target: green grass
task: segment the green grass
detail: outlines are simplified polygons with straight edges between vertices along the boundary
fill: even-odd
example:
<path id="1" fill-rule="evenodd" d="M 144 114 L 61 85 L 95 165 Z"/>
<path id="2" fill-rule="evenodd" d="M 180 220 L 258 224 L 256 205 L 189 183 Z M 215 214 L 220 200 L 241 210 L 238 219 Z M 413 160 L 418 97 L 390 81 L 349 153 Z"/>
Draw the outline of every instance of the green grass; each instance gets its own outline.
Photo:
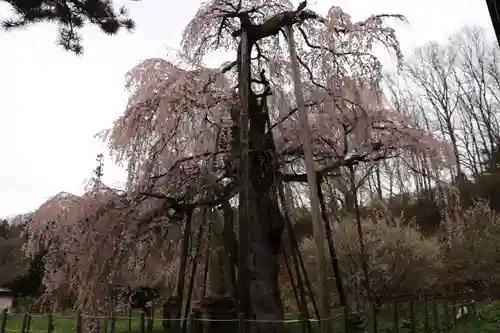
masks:
<path id="1" fill-rule="evenodd" d="M 74 333 L 76 330 L 76 323 L 77 319 L 76 315 L 55 314 L 52 316 L 53 320 L 53 326 L 54 328 L 53 333 Z M 44 333 L 48 332 L 49 320 L 47 315 L 40 315 L 32 314 L 30 322 L 30 326 L 29 333 Z M 15 332 L 20 333 L 22 330 L 24 318 L 24 314 L 11 313 L 13 314 L 8 314 L 6 329 L 7 333 L 13 333 Z M 125 332 L 129 332 L 129 320 L 125 317 L 117 316 L 115 330 L 116 333 Z M 140 315 L 133 315 L 131 322 L 131 332 L 140 332 Z M 161 327 L 161 323 L 160 319 L 154 319 L 154 324 L 157 328 Z M 102 327 L 104 327 L 105 318 L 100 318 L 99 321 Z M 82 321 L 87 320 L 83 316 Z"/>
<path id="2" fill-rule="evenodd" d="M 453 311 L 453 304 L 448 301 L 448 315 L 445 314 L 445 308 L 443 300 L 439 300 L 436 304 L 436 315 L 434 317 L 433 304 L 428 302 L 427 309 L 423 301 L 417 301 L 414 303 L 415 319 L 415 333 L 433 333 L 437 332 L 462 333 L 500 333 L 500 302 L 495 302 L 488 304 L 476 304 L 476 316 L 471 313 L 465 318 L 456 321 L 456 325 L 453 319 L 457 315 Z M 393 306 L 387 306 L 379 309 L 377 316 L 377 333 L 392 333 L 396 332 L 394 310 Z M 411 314 L 409 302 L 407 303 L 399 304 L 397 312 L 398 333 L 411 333 Z M 370 311 L 362 313 L 365 315 L 365 327 L 368 332 L 373 332 L 373 312 Z M 334 332 L 344 332 L 344 316 L 340 314 L 339 318 L 333 321 Z M 293 327 L 293 332 L 301 332 L 299 323 Z M 461 305 L 457 302 L 456 309 Z M 426 324 L 426 309 L 427 310 L 427 325 Z M 437 319 L 437 330 L 435 323 Z M 446 325 L 449 329 L 445 330 Z"/>
<path id="3" fill-rule="evenodd" d="M 500 303 L 492 303 L 488 305 L 482 304 L 476 304 L 476 317 L 471 313 L 466 317 L 458 320 L 454 320 L 456 314 L 453 310 L 453 306 L 451 302 L 448 303 L 448 310 L 447 315 L 442 299 L 436 305 L 435 314 L 434 312 L 433 305 L 429 302 L 426 309 L 424 301 L 415 303 L 414 307 L 415 315 L 415 331 L 418 333 L 439 332 L 462 333 L 500 333 Z M 386 307 L 381 309 L 377 317 L 377 333 L 391 333 L 395 332 L 395 319 L 393 307 Z M 411 333 L 411 311 L 408 303 L 399 305 L 398 312 L 399 333 Z M 372 321 L 373 316 L 367 315 L 366 325 L 368 330 L 371 331 Z M 427 326 L 426 323 L 426 311 L 427 309 Z M 456 304 L 457 311 L 460 304 Z M 449 330 L 444 330 L 447 325 Z"/>
<path id="4" fill-rule="evenodd" d="M 449 333 L 500 333 L 500 302 L 494 302 L 486 305 L 476 304 L 477 316 L 470 315 L 465 319 L 458 321 L 456 328 L 449 329 Z M 432 305 L 429 303 L 427 311 L 429 332 L 425 331 L 425 307 L 423 303 L 415 302 L 416 333 L 442 332 L 446 319 L 444 308 L 442 302 L 437 308 L 437 319 L 440 327 L 439 331 L 434 330 L 434 318 Z M 384 307 L 379 310 L 377 317 L 377 333 L 395 333 L 393 307 Z M 69 314 L 53 314 L 54 333 L 76 333 L 76 316 Z M 131 327 L 129 331 L 129 319 L 124 315 L 117 315 L 115 333 L 140 333 L 140 317 L 139 313 L 134 313 L 130 322 Z M 398 309 L 399 333 L 412 333 L 409 323 L 411 317 L 408 305 L 403 303 Z M 32 314 L 29 333 L 48 333 L 48 316 Z M 10 313 L 7 318 L 6 333 L 21 333 L 23 325 L 24 314 Z M 331 320 L 335 332 L 344 332 L 344 321 L 342 309 L 333 314 L 336 318 Z M 303 323 L 290 322 L 286 324 L 292 333 L 302 332 Z M 157 332 L 162 331 L 162 322 L 160 318 L 153 318 L 153 331 Z M 372 316 L 367 312 L 365 323 L 367 330 L 372 332 Z M 451 304 L 449 304 L 448 321 L 453 322 L 453 313 Z M 101 333 L 105 333 L 104 325 L 105 319 L 100 317 Z M 318 323 L 312 322 L 311 327 L 318 332 Z M 298 319 L 296 316 L 287 315 L 286 320 Z"/>

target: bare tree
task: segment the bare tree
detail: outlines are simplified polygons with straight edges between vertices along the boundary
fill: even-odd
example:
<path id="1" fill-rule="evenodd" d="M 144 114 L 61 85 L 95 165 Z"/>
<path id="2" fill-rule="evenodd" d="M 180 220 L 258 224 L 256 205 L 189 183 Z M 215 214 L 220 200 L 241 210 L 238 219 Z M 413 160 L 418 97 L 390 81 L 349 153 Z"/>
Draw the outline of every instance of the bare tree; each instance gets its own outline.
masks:
<path id="1" fill-rule="evenodd" d="M 416 51 L 415 55 L 406 67 L 406 72 L 415 87 L 417 87 L 427 112 L 432 112 L 433 119 L 442 135 L 450 140 L 453 150 L 456 167 L 456 171 L 452 170 L 455 175 L 462 175 L 461 157 L 459 146 L 459 128 L 458 117 L 459 99 L 457 93 L 457 83 L 455 79 L 457 56 L 453 49 L 448 45 L 443 45 L 433 42 Z"/>

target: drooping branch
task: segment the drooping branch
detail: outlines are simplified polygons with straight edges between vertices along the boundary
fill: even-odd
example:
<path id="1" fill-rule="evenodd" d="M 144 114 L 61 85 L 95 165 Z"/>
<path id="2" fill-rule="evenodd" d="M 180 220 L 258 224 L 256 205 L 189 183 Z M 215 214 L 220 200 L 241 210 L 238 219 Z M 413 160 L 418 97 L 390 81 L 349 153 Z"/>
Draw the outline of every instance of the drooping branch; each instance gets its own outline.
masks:
<path id="1" fill-rule="evenodd" d="M 140 196 L 146 197 L 150 197 L 160 199 L 165 201 L 165 206 L 162 207 L 158 214 L 165 213 L 165 210 L 170 208 L 174 210 L 175 214 L 174 217 L 178 219 L 183 217 L 189 211 L 197 208 L 206 207 L 213 207 L 219 205 L 223 203 L 229 199 L 235 196 L 238 188 L 238 185 L 236 181 L 233 181 L 220 190 L 216 194 L 215 199 L 208 199 L 192 202 L 184 202 L 185 198 L 176 198 L 157 192 L 141 192 Z"/>

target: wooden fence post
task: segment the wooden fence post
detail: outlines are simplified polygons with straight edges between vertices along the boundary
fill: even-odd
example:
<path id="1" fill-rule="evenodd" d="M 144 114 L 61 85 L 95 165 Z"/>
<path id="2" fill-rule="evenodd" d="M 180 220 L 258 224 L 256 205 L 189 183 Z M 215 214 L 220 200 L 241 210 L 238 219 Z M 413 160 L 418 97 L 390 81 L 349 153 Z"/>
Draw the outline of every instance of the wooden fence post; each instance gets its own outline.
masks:
<path id="1" fill-rule="evenodd" d="M 432 300 L 432 304 L 433 320 L 433 330 L 436 332 L 440 331 L 439 330 L 439 322 L 437 306 L 437 297 L 434 293 Z"/>
<path id="2" fill-rule="evenodd" d="M 372 319 L 372 333 L 377 333 L 378 329 L 377 320 L 377 307 L 375 303 L 372 303 L 371 309 Z"/>
<path id="3" fill-rule="evenodd" d="M 244 333 L 246 332 L 245 317 L 243 313 L 239 313 L 238 318 L 238 333 Z"/>
<path id="4" fill-rule="evenodd" d="M 29 333 L 30 332 L 31 322 L 32 317 L 31 315 L 31 311 L 29 311 L 28 314 L 27 318 L 26 333 Z"/>
<path id="5" fill-rule="evenodd" d="M 110 333 L 115 333 L 116 327 L 116 317 L 114 312 L 112 312 L 110 320 Z"/>
<path id="6" fill-rule="evenodd" d="M 452 317 L 453 323 L 453 331 L 456 332 L 458 331 L 457 322 L 457 295 L 456 290 L 457 289 L 453 288 L 452 299 L 452 311 L 453 319 Z"/>
<path id="7" fill-rule="evenodd" d="M 344 328 L 343 333 L 347 333 L 349 321 L 348 319 L 349 315 L 349 308 L 346 306 L 344 306 L 343 311 L 344 321 L 343 326 L 344 324 Z"/>
<path id="8" fill-rule="evenodd" d="M 410 301 L 409 305 L 410 309 L 410 323 L 411 331 L 412 333 L 416 333 L 416 320 L 415 305 L 415 301 L 413 297 L 413 295 Z"/>
<path id="9" fill-rule="evenodd" d="M 194 333 L 194 327 L 193 312 L 190 312 L 188 315 L 188 333 Z"/>
<path id="10" fill-rule="evenodd" d="M 145 313 L 143 312 L 141 312 L 140 323 L 140 333 L 145 333 Z"/>
<path id="11" fill-rule="evenodd" d="M 2 312 L 2 318 L 0 328 L 0 333 L 6 333 L 6 328 L 8 313 L 7 309 L 5 307 Z"/>
<path id="12" fill-rule="evenodd" d="M 21 333 L 25 333 L 27 332 L 28 316 L 29 316 L 27 311 L 24 315 L 22 324 Z"/>
<path id="13" fill-rule="evenodd" d="M 47 333 L 53 333 L 54 329 L 53 318 L 52 313 L 49 313 L 48 316 L 48 322 Z"/>
<path id="14" fill-rule="evenodd" d="M 149 333 L 153 331 L 153 319 L 152 312 L 150 312 L 150 314 L 147 318 L 147 332 Z"/>
<path id="15" fill-rule="evenodd" d="M 77 315 L 76 320 L 75 333 L 82 333 L 82 318 L 80 312 L 78 312 Z"/>
<path id="16" fill-rule="evenodd" d="M 428 333 L 429 331 L 429 321 L 428 310 L 429 312 L 428 305 L 428 299 L 427 294 L 424 294 L 424 309 L 425 313 L 424 322 L 424 329 L 425 333 Z"/>
<path id="17" fill-rule="evenodd" d="M 394 329 L 394 333 L 399 333 L 399 326 L 398 309 L 398 302 L 395 300 L 393 300 L 393 311 Z"/>
<path id="18" fill-rule="evenodd" d="M 443 332 L 448 333 L 449 331 L 449 322 L 450 324 L 449 317 L 449 307 L 447 294 L 445 294 L 444 297 L 443 301 L 444 311 L 444 317 Z"/>
<path id="19" fill-rule="evenodd" d="M 132 308 L 129 308 L 128 311 L 128 331 L 131 332 L 132 330 Z"/>

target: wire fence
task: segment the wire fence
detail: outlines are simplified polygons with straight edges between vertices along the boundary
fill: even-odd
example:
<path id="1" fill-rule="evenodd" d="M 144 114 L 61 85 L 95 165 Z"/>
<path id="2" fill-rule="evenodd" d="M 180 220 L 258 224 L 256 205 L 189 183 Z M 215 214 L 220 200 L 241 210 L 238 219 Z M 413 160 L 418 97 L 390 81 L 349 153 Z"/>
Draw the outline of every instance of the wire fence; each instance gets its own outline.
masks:
<path id="1" fill-rule="evenodd" d="M 251 332 L 253 326 L 258 326 L 260 331 L 273 331 L 273 327 L 286 326 L 287 331 L 293 333 L 318 333 L 323 331 L 326 326 L 330 327 L 333 332 L 352 333 L 357 332 L 384 333 L 388 332 L 397 333 L 403 333 L 468 332 L 468 319 L 474 316 L 476 312 L 474 300 L 445 297 L 425 297 L 421 299 L 413 298 L 405 300 L 395 300 L 386 305 L 353 312 L 345 308 L 334 309 L 332 317 L 323 319 L 285 316 L 285 320 L 259 319 L 246 319 L 241 315 L 234 315 L 230 318 L 220 317 L 211 317 L 197 309 L 193 310 L 186 318 L 167 318 L 149 317 L 143 312 L 133 314 L 130 310 L 126 315 L 115 314 L 108 316 L 91 316 L 79 314 L 50 313 L 46 314 L 36 313 L 28 313 L 2 312 L 0 323 L 0 333 L 84 333 L 89 322 L 96 326 L 99 333 L 151 333 L 161 331 L 171 333 L 225 332 L 236 333 Z"/>

